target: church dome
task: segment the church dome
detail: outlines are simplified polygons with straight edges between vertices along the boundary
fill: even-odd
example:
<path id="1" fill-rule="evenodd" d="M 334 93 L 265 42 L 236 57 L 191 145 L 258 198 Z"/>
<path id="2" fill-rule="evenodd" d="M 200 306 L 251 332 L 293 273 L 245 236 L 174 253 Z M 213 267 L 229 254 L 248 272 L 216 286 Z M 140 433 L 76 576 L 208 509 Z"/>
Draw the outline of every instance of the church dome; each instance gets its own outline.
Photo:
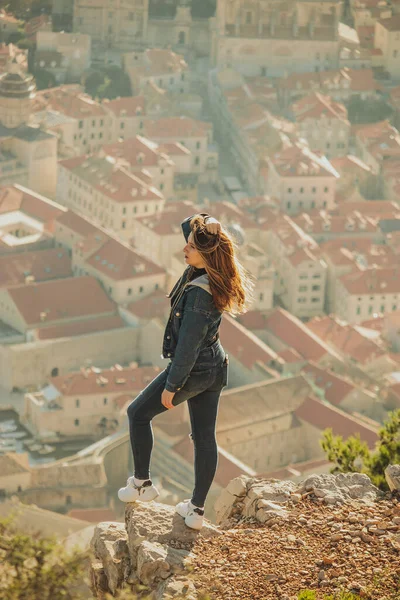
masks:
<path id="1" fill-rule="evenodd" d="M 20 99 L 29 98 L 33 96 L 36 90 L 36 83 L 32 74 L 25 73 L 18 69 L 19 70 L 11 68 L 9 72 L 0 75 L 0 96 L 2 97 Z"/>

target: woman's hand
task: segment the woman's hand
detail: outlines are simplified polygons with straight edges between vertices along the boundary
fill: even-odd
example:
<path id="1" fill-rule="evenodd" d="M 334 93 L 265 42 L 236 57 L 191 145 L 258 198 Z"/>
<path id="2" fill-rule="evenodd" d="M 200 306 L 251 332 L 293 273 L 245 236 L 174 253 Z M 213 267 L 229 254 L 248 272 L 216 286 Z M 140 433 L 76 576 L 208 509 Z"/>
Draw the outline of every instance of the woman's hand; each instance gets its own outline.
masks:
<path id="1" fill-rule="evenodd" d="M 171 392 L 165 389 L 162 393 L 161 400 L 161 402 L 165 408 L 170 409 L 174 408 L 174 406 L 172 403 L 172 399 L 174 398 L 175 392 Z"/>
<path id="2" fill-rule="evenodd" d="M 216 235 L 221 229 L 221 225 L 219 221 L 212 217 L 206 217 L 205 224 L 206 231 L 211 234 L 212 234 Z"/>

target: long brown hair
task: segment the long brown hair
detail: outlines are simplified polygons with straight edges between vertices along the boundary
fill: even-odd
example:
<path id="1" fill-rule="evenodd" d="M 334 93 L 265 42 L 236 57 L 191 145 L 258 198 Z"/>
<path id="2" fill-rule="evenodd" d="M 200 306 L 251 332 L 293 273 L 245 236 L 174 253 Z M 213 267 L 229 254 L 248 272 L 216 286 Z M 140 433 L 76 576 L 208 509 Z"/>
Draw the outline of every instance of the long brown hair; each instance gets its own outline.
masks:
<path id="1" fill-rule="evenodd" d="M 240 263 L 235 254 L 237 245 L 227 231 L 223 228 L 216 234 L 208 233 L 205 226 L 205 217 L 196 214 L 191 220 L 190 224 L 193 234 L 193 243 L 204 261 L 215 306 L 218 310 L 227 312 L 232 315 L 244 313 L 253 299 L 252 293 L 254 286 L 254 282 L 249 274 Z"/>

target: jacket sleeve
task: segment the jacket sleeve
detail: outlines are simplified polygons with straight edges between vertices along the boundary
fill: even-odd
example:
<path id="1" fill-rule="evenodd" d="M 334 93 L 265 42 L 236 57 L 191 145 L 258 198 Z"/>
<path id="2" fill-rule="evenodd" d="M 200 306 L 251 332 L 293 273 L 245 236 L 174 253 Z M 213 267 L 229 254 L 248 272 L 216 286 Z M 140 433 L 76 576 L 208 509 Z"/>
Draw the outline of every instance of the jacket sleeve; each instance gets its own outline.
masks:
<path id="1" fill-rule="evenodd" d="M 190 234 L 191 231 L 190 224 L 191 219 L 198 214 L 205 217 L 210 216 L 208 213 L 195 213 L 195 214 L 185 219 L 181 224 L 181 226 L 186 242 L 188 242 L 188 238 Z"/>
<path id="2" fill-rule="evenodd" d="M 179 337 L 165 387 L 169 392 L 176 392 L 180 390 L 186 382 L 199 354 L 202 341 L 207 335 L 210 319 L 205 313 L 194 309 L 194 305 L 196 297 L 199 292 L 198 288 L 188 290 L 187 294 L 186 303 L 183 310 L 182 320 L 179 332 Z"/>

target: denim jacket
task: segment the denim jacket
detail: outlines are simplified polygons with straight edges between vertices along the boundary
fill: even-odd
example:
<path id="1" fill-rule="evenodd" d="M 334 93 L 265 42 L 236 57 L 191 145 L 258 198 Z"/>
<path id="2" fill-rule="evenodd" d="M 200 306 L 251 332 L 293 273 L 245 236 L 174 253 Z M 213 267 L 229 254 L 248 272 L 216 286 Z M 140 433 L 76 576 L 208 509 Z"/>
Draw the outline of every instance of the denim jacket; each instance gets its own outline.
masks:
<path id="1" fill-rule="evenodd" d="M 216 341 L 221 320 L 223 314 L 215 307 L 206 273 L 190 281 L 189 278 L 193 270 L 189 265 L 168 296 L 172 298 L 171 312 L 164 333 L 162 358 L 169 358 L 172 362 L 165 387 L 168 391 L 177 392 L 184 386 L 194 365 L 200 362 L 202 352 Z M 190 222 L 191 216 L 182 223 L 182 228 L 186 241 L 190 233 Z"/>

